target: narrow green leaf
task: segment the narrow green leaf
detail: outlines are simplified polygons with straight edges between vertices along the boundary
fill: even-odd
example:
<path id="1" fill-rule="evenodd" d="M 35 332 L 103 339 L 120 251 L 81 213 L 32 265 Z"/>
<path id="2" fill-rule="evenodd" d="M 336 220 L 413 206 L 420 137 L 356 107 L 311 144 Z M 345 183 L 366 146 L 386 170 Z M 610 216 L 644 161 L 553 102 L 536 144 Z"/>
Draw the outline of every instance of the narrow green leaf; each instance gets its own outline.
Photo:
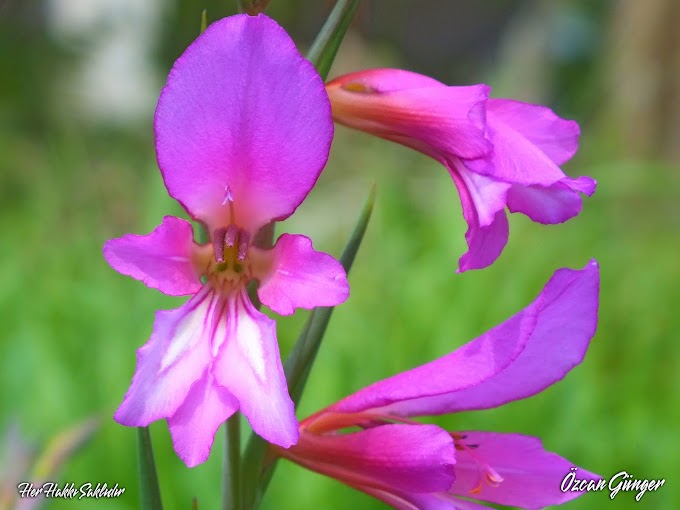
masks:
<path id="1" fill-rule="evenodd" d="M 333 311 L 334 307 L 318 307 L 313 310 L 300 336 L 286 360 L 284 367 L 290 395 L 294 403 L 298 404 L 327 326 Z M 375 185 L 372 185 L 367 199 L 350 237 L 340 258 L 340 262 L 348 274 L 353 263 L 369 222 L 375 202 Z"/>
<path id="2" fill-rule="evenodd" d="M 290 395 L 295 404 L 298 404 L 325 331 L 333 311 L 333 307 L 320 307 L 313 310 L 303 330 L 295 344 L 284 365 Z M 249 440 L 244 457 L 243 473 L 245 482 L 243 488 L 245 509 L 257 508 L 273 474 L 275 461 L 266 463 L 268 444 L 256 434 L 252 434 Z M 376 187 L 374 183 L 369 191 L 369 195 L 342 254 L 339 260 L 348 274 L 349 273 L 367 228 L 374 207 Z"/>
<path id="3" fill-rule="evenodd" d="M 228 419 L 225 426 L 226 430 L 225 455 L 223 462 L 223 510 L 240 510 L 241 506 L 241 453 L 240 430 L 240 414 L 237 412 Z"/>
<path id="4" fill-rule="evenodd" d="M 152 444 L 150 434 L 148 427 L 138 427 L 138 455 L 140 478 L 141 506 L 142 510 L 162 510 L 162 505 L 160 492 L 154 458 Z"/>
<path id="5" fill-rule="evenodd" d="M 329 16 L 315 40 L 307 55 L 308 60 L 313 63 L 323 80 L 325 81 L 327 77 L 340 45 L 353 18 L 355 12 L 360 0 L 338 0 Z"/>
<path id="6" fill-rule="evenodd" d="M 200 33 L 202 34 L 207 28 L 208 23 L 207 20 L 207 9 L 203 9 L 201 16 Z"/>

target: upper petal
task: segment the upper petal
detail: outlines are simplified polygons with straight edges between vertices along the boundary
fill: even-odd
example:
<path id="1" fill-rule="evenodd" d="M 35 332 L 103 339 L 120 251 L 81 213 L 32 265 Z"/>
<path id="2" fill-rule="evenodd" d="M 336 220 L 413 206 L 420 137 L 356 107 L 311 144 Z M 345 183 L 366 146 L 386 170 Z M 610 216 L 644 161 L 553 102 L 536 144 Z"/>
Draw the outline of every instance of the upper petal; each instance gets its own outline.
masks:
<path id="1" fill-rule="evenodd" d="M 576 122 L 562 119 L 556 115 L 549 108 L 505 99 L 490 99 L 487 104 L 487 129 L 494 147 L 493 153 L 487 157 L 469 162 L 468 167 L 475 172 L 492 176 L 500 180 L 515 184 L 548 186 L 566 177 L 559 166 L 570 159 L 576 152 L 580 130 Z"/>
<path id="2" fill-rule="evenodd" d="M 254 275 L 260 279 L 258 295 L 262 303 L 281 315 L 291 315 L 297 307 L 309 309 L 319 306 L 334 306 L 345 301 L 349 295 L 349 287 L 345 271 L 340 263 L 330 255 L 313 250 L 311 239 L 301 235 L 282 234 L 271 251 L 260 250 L 260 256 L 268 259 L 266 274 Z"/>
<path id="3" fill-rule="evenodd" d="M 265 16 L 236 15 L 215 22 L 193 43 L 176 62 L 159 99 L 155 117 L 156 148 L 158 161 L 169 193 L 183 204 L 192 216 L 203 221 L 212 229 L 219 224 L 233 223 L 252 231 L 274 219 L 281 219 L 290 215 L 302 201 L 315 183 L 328 157 L 333 131 L 329 102 L 322 81 L 310 63 L 300 55 L 287 33 L 273 20 Z M 231 198 L 237 218 L 229 218 Z"/>
<path id="4" fill-rule="evenodd" d="M 390 424 L 350 433 L 324 435 L 302 432 L 299 443 L 282 454 L 308 468 L 354 486 L 381 487 L 388 490 L 423 492 L 447 491 L 452 485 L 455 460 L 455 449 L 451 436 L 441 428 L 431 425 L 412 425 Z"/>
<path id="5" fill-rule="evenodd" d="M 213 324 L 221 311 L 220 301 L 208 287 L 204 287 L 199 293 L 181 307 L 173 310 L 157 312 L 152 335 L 149 341 L 137 350 L 137 366 L 131 385 L 114 417 L 117 422 L 130 426 L 145 426 L 156 420 L 172 416 L 184 402 L 194 382 L 200 379 L 211 360 L 210 347 Z"/>
<path id="6" fill-rule="evenodd" d="M 583 492 L 571 492 L 562 490 L 563 481 L 575 464 L 554 453 L 546 451 L 538 438 L 514 434 L 504 434 L 488 432 L 462 432 L 466 437 L 464 441 L 477 446 L 471 451 L 464 449 L 457 451 L 456 479 L 450 492 L 454 494 L 487 502 L 521 508 L 536 509 L 563 503 L 583 494 Z M 492 467 L 504 480 L 495 486 L 480 481 L 481 472 L 480 460 Z M 578 469 L 575 476 L 580 480 L 596 480 L 600 477 L 584 470 Z"/>
<path id="7" fill-rule="evenodd" d="M 581 362 L 597 324 L 599 281 L 599 270 L 595 261 L 591 261 L 583 270 L 559 269 L 532 304 L 508 320 L 450 354 L 421 366 L 376 383 L 330 406 L 330 410 L 341 412 L 354 412 L 372 409 L 381 414 L 393 414 L 405 416 L 430 415 L 494 407 L 510 401 L 527 397 L 541 391 L 566 375 L 568 371 Z"/>
<path id="8" fill-rule="evenodd" d="M 238 401 L 224 388 L 214 383 L 213 376 L 207 369 L 202 378 L 193 385 L 182 406 L 171 416 L 167 420 L 175 451 L 188 467 L 193 467 L 205 461 L 209 456 L 216 432 L 220 426 L 238 409 Z"/>
<path id="9" fill-rule="evenodd" d="M 151 288 L 155 288 L 168 295 L 186 295 L 196 293 L 201 287 L 200 279 L 192 264 L 191 255 L 194 247 L 192 225 L 185 220 L 171 216 L 166 216 L 161 224 L 148 235 L 129 234 L 106 242 L 103 249 L 104 258 L 117 271 L 141 281 Z"/>
<path id="10" fill-rule="evenodd" d="M 298 423 L 295 417 L 294 405 L 289 396 L 281 361 L 276 337 L 275 322 L 256 310 L 244 290 L 238 294 L 230 296 L 227 302 L 227 313 L 217 327 L 215 337 L 222 339 L 216 347 L 217 355 L 213 368 L 213 374 L 217 383 L 227 389 L 238 401 L 241 412 L 245 415 L 254 431 L 268 441 L 286 448 L 298 441 Z"/>
<path id="11" fill-rule="evenodd" d="M 479 158 L 490 152 L 492 147 L 485 135 L 485 106 L 490 88 L 485 85 L 450 87 L 424 76 L 406 71 L 393 69 L 373 69 L 342 76 L 328 83 L 327 90 L 332 104 L 334 121 L 413 148 L 441 161 L 457 157 L 470 158 Z"/>

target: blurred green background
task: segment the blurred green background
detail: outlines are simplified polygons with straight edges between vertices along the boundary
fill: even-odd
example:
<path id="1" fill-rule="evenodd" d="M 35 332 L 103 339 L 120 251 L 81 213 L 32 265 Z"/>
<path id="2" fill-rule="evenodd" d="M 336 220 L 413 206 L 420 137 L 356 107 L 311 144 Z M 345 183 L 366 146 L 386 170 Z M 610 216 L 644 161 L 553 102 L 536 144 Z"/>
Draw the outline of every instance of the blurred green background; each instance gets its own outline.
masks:
<path id="1" fill-rule="evenodd" d="M 329 165 L 307 201 L 277 230 L 310 234 L 318 248 L 338 255 L 373 180 L 378 186 L 376 211 L 351 275 L 352 297 L 336 311 L 298 413 L 301 418 L 373 381 L 450 352 L 527 305 L 558 266 L 582 267 L 592 256 L 600 261 L 602 277 L 600 324 L 585 361 L 563 381 L 538 396 L 497 409 L 447 416 L 437 421 L 452 430 L 496 430 L 540 436 L 547 448 L 606 478 L 624 469 L 638 478 L 666 479 L 665 486 L 636 503 L 632 492 L 609 499 L 608 492 L 588 494 L 566 505 L 568 509 L 635 508 L 676 509 L 680 503 L 680 396 L 677 372 L 680 365 L 680 242 L 680 82 L 680 4 L 674 0 L 562 1 L 427 1 L 364 0 L 330 76 L 371 66 L 409 68 L 451 83 L 490 83 L 495 95 L 546 104 L 582 125 L 581 151 L 564 169 L 569 175 L 592 175 L 600 184 L 580 216 L 566 224 L 546 227 L 513 214 L 509 245 L 492 268 L 456 275 L 456 260 L 464 250 L 464 224 L 455 187 L 439 164 L 404 148 L 338 127 Z M 166 297 L 108 268 L 100 249 L 108 238 L 151 231 L 165 214 L 185 214 L 167 195 L 155 163 L 151 125 L 156 96 L 173 61 L 196 35 L 203 7 L 212 20 L 235 12 L 233 2 L 174 0 L 149 1 L 4 0 L 0 10 L 0 432 L 16 427 L 31 451 L 39 452 L 53 435 L 93 415 L 101 416 L 101 428 L 58 474 L 60 482 L 105 482 L 127 488 L 118 499 L 53 501 L 48 508 L 137 509 L 136 433 L 110 419 L 127 389 L 135 366 L 135 351 L 150 335 L 155 309 L 178 307 L 184 300 Z M 165 422 L 151 425 L 166 510 L 188 509 L 196 495 L 201 509 L 219 508 L 222 433 L 207 463 L 188 470 L 173 453 Z M 282 461 L 263 506 L 269 509 L 326 508 L 378 509 L 385 506 L 335 482 Z M 303 52 L 307 48 L 333 2 L 273 0 L 269 13 L 291 31 Z M 283 355 L 290 349 L 307 314 L 279 319 L 278 333 Z M 6 454 L 20 445 L 15 436 L 8 436 L 0 477 L 28 479 Z"/>

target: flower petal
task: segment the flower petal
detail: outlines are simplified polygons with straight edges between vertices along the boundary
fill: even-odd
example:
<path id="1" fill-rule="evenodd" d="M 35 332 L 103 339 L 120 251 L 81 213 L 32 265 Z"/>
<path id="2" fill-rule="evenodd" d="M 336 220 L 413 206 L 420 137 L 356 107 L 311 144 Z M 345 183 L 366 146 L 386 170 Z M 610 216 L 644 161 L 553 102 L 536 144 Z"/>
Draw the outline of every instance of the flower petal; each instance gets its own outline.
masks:
<path id="1" fill-rule="evenodd" d="M 456 451 L 451 437 L 445 430 L 433 425 L 413 425 L 390 424 L 346 434 L 319 435 L 307 432 L 301 434 L 298 444 L 291 448 L 284 455 L 310 469 L 352 485 L 357 485 L 416 492 L 430 492 L 447 491 L 452 485 Z"/>
<path id="2" fill-rule="evenodd" d="M 420 493 L 400 491 L 389 492 L 371 487 L 363 486 L 365 487 L 354 487 L 382 501 L 398 510 L 494 510 L 489 507 L 483 506 L 472 502 L 460 500 L 444 492 Z"/>
<path id="3" fill-rule="evenodd" d="M 303 200 L 316 181 L 327 159 L 333 133 L 330 106 L 322 80 L 308 61 L 302 57 L 286 32 L 273 20 L 265 16 L 236 15 L 215 22 L 193 43 L 176 62 L 160 97 L 155 117 L 156 148 L 158 161 L 169 193 L 183 204 L 190 214 L 208 225 L 209 230 L 232 222 L 252 232 L 272 220 L 288 217 Z M 231 199 L 236 217 L 230 218 Z"/>
<path id="4" fill-rule="evenodd" d="M 333 118 L 337 122 L 416 149 L 442 162 L 457 158 L 479 158 L 489 153 L 492 148 L 484 133 L 485 117 L 485 104 L 490 88 L 485 85 L 450 87 L 424 76 L 406 71 L 393 69 L 373 69 L 342 76 L 328 83 L 327 89 L 333 108 Z"/>
<path id="5" fill-rule="evenodd" d="M 561 490 L 562 482 L 569 473 L 574 464 L 556 454 L 544 450 L 541 441 L 537 438 L 515 434 L 504 434 L 488 432 L 461 432 L 466 436 L 465 443 L 477 445 L 471 452 L 465 449 L 457 451 L 456 479 L 451 490 L 453 494 L 488 502 L 522 508 L 540 508 L 563 503 L 583 494 L 583 492 L 565 492 Z M 483 479 L 483 467 L 479 465 L 479 460 L 492 467 L 504 480 L 495 486 L 479 481 Z M 597 480 L 602 478 L 579 468 L 576 472 L 576 478 L 583 480 Z"/>
<path id="6" fill-rule="evenodd" d="M 129 426 L 145 426 L 156 420 L 172 416 L 184 402 L 193 384 L 202 377 L 203 372 L 211 360 L 210 350 L 212 325 L 221 311 L 220 301 L 210 288 L 204 287 L 200 292 L 180 308 L 157 312 L 153 332 L 149 341 L 137 350 L 137 368 L 130 387 L 121 405 L 116 412 L 114 417 L 117 422 Z"/>
<path id="7" fill-rule="evenodd" d="M 475 269 L 480 269 L 491 265 L 498 257 L 507 243 L 509 227 L 507 218 L 504 210 L 506 197 L 510 185 L 492 180 L 486 177 L 470 172 L 458 165 L 456 170 L 449 170 L 458 190 L 464 217 L 468 225 L 468 229 L 465 236 L 469 249 L 459 260 L 459 272 Z"/>
<path id="8" fill-rule="evenodd" d="M 194 294 L 203 286 L 191 262 L 192 251 L 194 247 L 192 225 L 185 220 L 171 216 L 166 216 L 161 224 L 148 235 L 129 234 L 106 242 L 103 249 L 104 258 L 116 271 L 141 281 L 151 288 L 157 289 L 166 294 L 176 296 Z"/>
<path id="9" fill-rule="evenodd" d="M 206 371 L 202 378 L 193 385 L 182 406 L 171 416 L 167 420 L 175 451 L 188 467 L 193 467 L 207 460 L 218 428 L 238 409 L 238 401 L 225 389 L 215 384 L 210 372 Z"/>
<path id="10" fill-rule="evenodd" d="M 318 306 L 334 306 L 345 301 L 349 295 L 349 287 L 345 271 L 340 263 L 330 255 L 313 250 L 311 239 L 301 235 L 282 234 L 272 250 L 260 251 L 261 255 L 271 259 L 266 275 L 254 275 L 261 280 L 258 295 L 262 303 L 280 315 L 291 315 L 297 307 L 310 309 Z"/>
<path id="11" fill-rule="evenodd" d="M 596 328 L 599 284 L 599 270 L 596 262 L 592 261 L 582 270 L 561 269 L 556 272 L 533 303 L 517 314 L 478 338 L 442 358 L 376 383 L 330 406 L 329 410 L 340 412 L 356 412 L 370 410 L 376 413 L 406 416 L 433 415 L 466 410 L 491 408 L 513 400 L 525 398 L 539 392 L 564 377 L 568 371 L 581 362 Z"/>
<path id="12" fill-rule="evenodd" d="M 228 298 L 226 315 L 217 327 L 215 337 L 222 338 L 213 368 L 215 380 L 237 398 L 241 412 L 247 417 L 254 431 L 268 441 L 285 448 L 296 443 L 298 436 L 298 424 L 294 412 L 294 405 L 289 396 L 282 366 L 276 337 L 275 322 L 254 308 L 245 290 L 238 294 Z"/>
<path id="13" fill-rule="evenodd" d="M 550 186 L 566 177 L 559 166 L 570 159 L 576 153 L 580 131 L 577 122 L 562 119 L 556 115 L 549 108 L 505 99 L 489 99 L 487 106 L 487 129 L 494 148 L 493 153 L 487 157 L 468 162 L 468 168 L 478 173 L 492 176 L 497 179 L 514 184 Z"/>
<path id="14" fill-rule="evenodd" d="M 578 192 L 585 189 L 587 194 L 591 195 L 595 188 L 595 181 L 587 177 L 581 177 L 577 179 L 566 178 L 548 187 L 534 186 L 523 186 L 513 185 L 507 194 L 508 207 L 511 212 L 520 212 L 526 215 L 534 221 L 544 224 L 555 224 L 564 222 L 579 214 L 582 207 L 582 200 Z"/>

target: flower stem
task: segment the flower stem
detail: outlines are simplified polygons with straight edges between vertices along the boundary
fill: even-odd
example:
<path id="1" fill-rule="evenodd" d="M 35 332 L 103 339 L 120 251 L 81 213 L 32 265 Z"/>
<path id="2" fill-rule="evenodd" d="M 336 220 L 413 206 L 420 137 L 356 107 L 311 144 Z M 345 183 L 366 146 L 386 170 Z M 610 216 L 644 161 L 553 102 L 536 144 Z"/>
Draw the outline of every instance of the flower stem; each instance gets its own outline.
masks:
<path id="1" fill-rule="evenodd" d="M 236 412 L 227 420 L 225 428 L 226 432 L 225 453 L 223 464 L 223 501 L 222 510 L 239 510 L 242 508 L 241 495 L 241 474 L 240 413 Z"/>
<path id="2" fill-rule="evenodd" d="M 150 434 L 148 427 L 138 427 L 138 453 L 140 477 L 141 507 L 144 510 L 162 510 L 162 505 L 152 446 Z"/>

